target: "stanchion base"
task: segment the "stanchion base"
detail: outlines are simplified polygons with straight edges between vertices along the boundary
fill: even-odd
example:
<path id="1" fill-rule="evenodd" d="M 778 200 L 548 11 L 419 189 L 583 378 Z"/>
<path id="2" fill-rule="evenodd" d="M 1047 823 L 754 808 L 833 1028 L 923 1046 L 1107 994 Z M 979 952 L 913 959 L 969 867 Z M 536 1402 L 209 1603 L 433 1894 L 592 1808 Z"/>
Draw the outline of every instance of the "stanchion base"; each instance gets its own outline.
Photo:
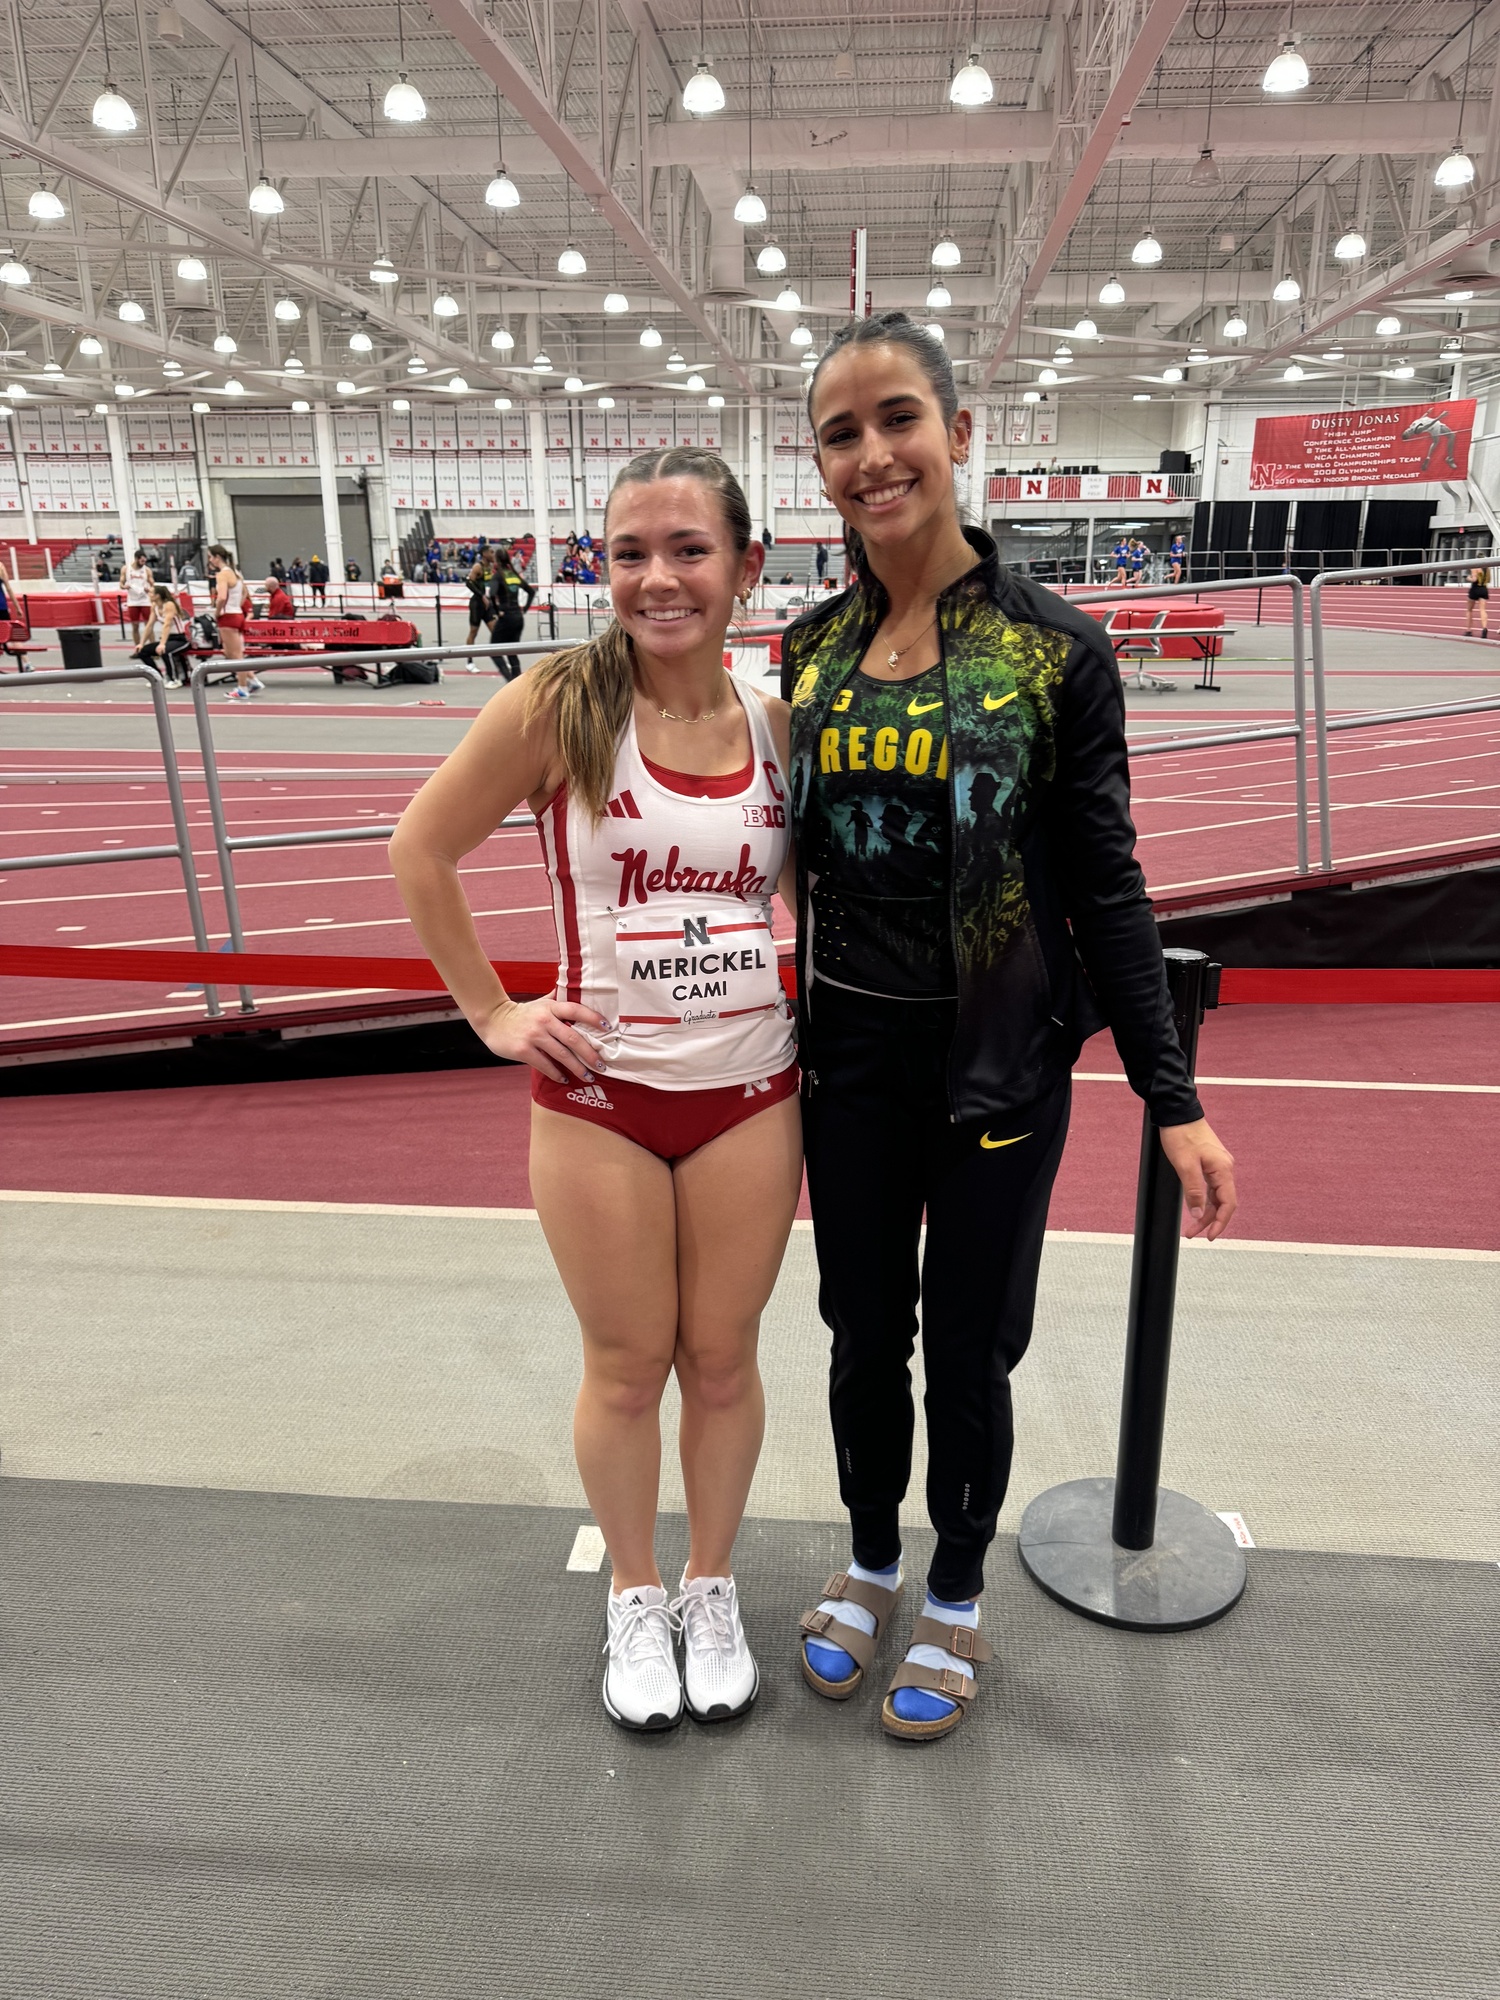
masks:
<path id="1" fill-rule="evenodd" d="M 1142 1631 L 1186 1630 L 1212 1622 L 1226 1613 L 1241 1597 L 1247 1581 L 1245 1559 L 1229 1528 L 1216 1515 L 1185 1495 L 1159 1488 L 1155 1542 L 1140 1552 L 1117 1546 L 1111 1532 L 1115 1481 L 1096 1477 L 1060 1484 L 1038 1495 L 1026 1508 L 1018 1535 L 1021 1560 L 1039 1586 L 1066 1606 L 1101 1622 Z"/>

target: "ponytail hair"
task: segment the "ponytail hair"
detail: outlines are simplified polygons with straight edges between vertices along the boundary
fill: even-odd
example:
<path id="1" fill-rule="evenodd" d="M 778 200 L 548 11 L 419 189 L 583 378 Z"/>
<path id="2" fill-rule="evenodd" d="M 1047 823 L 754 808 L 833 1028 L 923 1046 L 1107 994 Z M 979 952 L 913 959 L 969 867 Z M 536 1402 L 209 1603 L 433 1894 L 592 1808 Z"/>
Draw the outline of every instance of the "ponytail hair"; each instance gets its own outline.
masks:
<path id="1" fill-rule="evenodd" d="M 938 402 L 946 426 L 951 428 L 960 406 L 952 363 L 943 343 L 903 312 L 891 310 L 860 319 L 852 319 L 834 335 L 820 357 L 809 384 L 806 405 L 810 426 L 813 420 L 813 405 L 819 378 L 828 360 L 847 347 L 879 342 L 904 347 L 914 356 Z M 851 567 L 863 576 L 869 572 L 862 537 L 846 523 L 844 527 L 844 547 Z"/>
<path id="2" fill-rule="evenodd" d="M 606 813 L 619 743 L 630 717 L 634 690 L 633 643 L 614 617 L 599 636 L 545 657 L 526 677 L 525 726 L 530 727 L 549 707 L 569 787 L 597 823 Z M 699 480 L 716 495 L 737 553 L 743 556 L 751 541 L 751 515 L 743 489 L 724 459 L 711 452 L 688 446 L 639 453 L 625 466 L 612 485 L 610 499 L 624 484 L 647 484 L 663 478 L 690 477 Z"/>

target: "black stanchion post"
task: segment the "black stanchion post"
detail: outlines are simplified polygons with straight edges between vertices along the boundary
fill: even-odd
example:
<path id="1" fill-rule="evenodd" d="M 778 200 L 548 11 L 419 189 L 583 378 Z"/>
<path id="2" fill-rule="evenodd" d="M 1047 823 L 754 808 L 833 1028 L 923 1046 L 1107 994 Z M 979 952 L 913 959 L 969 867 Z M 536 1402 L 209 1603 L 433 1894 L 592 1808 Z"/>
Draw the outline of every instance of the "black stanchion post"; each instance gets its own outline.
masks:
<path id="1" fill-rule="evenodd" d="M 437 646 L 443 645 L 441 583 L 436 588 L 435 594 Z"/>
<path id="2" fill-rule="evenodd" d="M 1029 1503 L 1021 1524 L 1018 1546 L 1023 1563 L 1042 1588 L 1065 1605 L 1103 1622 L 1139 1630 L 1179 1630 L 1207 1624 L 1227 1612 L 1244 1592 L 1245 1560 L 1228 1526 L 1196 1501 L 1159 1485 L 1180 1239 L 1181 1186 L 1160 1145 L 1159 1130 L 1146 1113 L 1142 1135 L 1116 1477 L 1074 1480 L 1048 1490 Z M 1172 949 L 1164 953 L 1176 1024 L 1191 1073 L 1195 1068 L 1198 1031 L 1205 1007 L 1217 1004 L 1217 969 L 1201 952 Z"/>

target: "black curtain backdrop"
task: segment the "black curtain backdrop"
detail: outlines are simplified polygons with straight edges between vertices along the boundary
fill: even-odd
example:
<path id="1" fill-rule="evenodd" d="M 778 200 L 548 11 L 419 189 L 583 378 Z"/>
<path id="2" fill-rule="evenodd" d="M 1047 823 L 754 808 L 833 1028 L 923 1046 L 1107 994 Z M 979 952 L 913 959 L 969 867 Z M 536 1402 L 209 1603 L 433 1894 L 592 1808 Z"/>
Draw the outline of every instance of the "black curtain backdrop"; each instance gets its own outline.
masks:
<path id="1" fill-rule="evenodd" d="M 1225 552 L 1222 559 L 1222 574 L 1233 578 L 1250 574 L 1248 558 L 1243 552 L 1248 548 L 1251 510 L 1252 503 L 1248 501 L 1215 502 L 1213 507 L 1210 546 L 1216 552 Z"/>
<path id="2" fill-rule="evenodd" d="M 1371 500 L 1367 510 L 1361 565 L 1367 567 L 1422 560 L 1429 555 L 1431 543 L 1430 522 L 1435 503 L 1425 500 Z M 1422 584 L 1428 579 L 1419 576 L 1391 580 L 1398 583 Z"/>
<path id="3" fill-rule="evenodd" d="M 1299 502 L 1293 540 L 1292 567 L 1306 581 L 1320 569 L 1348 568 L 1353 566 L 1359 525 L 1360 502 L 1316 500 Z"/>
<path id="4" fill-rule="evenodd" d="M 1283 568 L 1290 506 L 1287 501 L 1258 499 L 1254 504 L 1253 518 L 1249 531 L 1249 545 L 1255 553 L 1254 574 L 1276 574 Z"/>

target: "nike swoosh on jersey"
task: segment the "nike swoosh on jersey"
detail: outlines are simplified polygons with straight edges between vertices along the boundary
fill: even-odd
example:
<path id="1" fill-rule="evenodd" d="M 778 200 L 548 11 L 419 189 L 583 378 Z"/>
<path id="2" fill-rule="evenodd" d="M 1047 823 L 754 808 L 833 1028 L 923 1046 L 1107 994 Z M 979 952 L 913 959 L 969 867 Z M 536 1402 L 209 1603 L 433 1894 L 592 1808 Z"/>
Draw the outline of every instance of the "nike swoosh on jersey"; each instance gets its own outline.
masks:
<path id="1" fill-rule="evenodd" d="M 1033 1135 L 1029 1132 L 1008 1139 L 994 1140 L 987 1134 L 982 1135 L 979 1141 L 981 1148 L 988 1150 L 999 1149 L 1013 1145 Z"/>
<path id="2" fill-rule="evenodd" d="M 915 717 L 940 709 L 943 705 L 941 699 L 927 704 L 919 704 L 915 698 L 908 704 L 908 715 Z"/>
<path id="3" fill-rule="evenodd" d="M 1019 690 L 1012 690 L 1011 692 L 997 699 L 988 695 L 984 696 L 983 703 L 984 709 L 992 711 L 1001 708 L 1011 701 L 1015 699 Z"/>

